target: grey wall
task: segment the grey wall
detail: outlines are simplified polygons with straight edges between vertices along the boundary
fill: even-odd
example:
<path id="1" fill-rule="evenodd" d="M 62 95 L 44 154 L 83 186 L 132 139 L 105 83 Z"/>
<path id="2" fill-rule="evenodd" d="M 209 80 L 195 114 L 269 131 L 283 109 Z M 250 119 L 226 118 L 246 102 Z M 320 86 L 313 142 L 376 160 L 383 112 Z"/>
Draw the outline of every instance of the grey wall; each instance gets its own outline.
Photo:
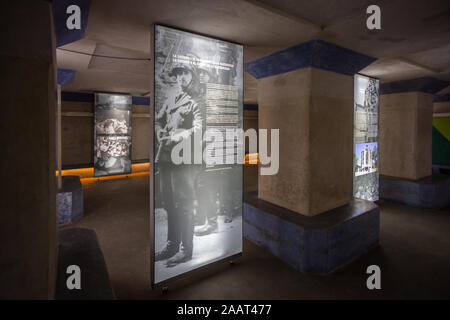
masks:
<path id="1" fill-rule="evenodd" d="M 90 166 L 93 162 L 93 146 L 94 124 L 93 114 L 94 106 L 92 102 L 80 102 L 62 101 L 62 142 L 62 160 L 63 168 L 69 168 L 85 166 Z M 149 106 L 141 106 L 133 105 L 132 134 L 132 161 L 148 161 L 149 157 L 150 122 L 150 117 L 145 117 L 149 112 Z M 258 189 L 258 165 L 245 165 L 244 170 L 244 191 L 254 191 Z M 244 130 L 252 128 L 258 131 L 258 110 L 244 110 Z M 248 152 L 248 140 L 245 151 Z"/>
<path id="2" fill-rule="evenodd" d="M 444 102 L 434 102 L 433 105 L 433 112 L 436 113 L 450 113 L 450 101 L 446 101 Z"/>
<path id="3" fill-rule="evenodd" d="M 63 168 L 67 168 L 85 166 L 91 166 L 93 162 L 94 126 L 94 103 L 90 102 L 84 102 L 62 101 L 61 109 L 62 113 L 62 162 Z M 133 105 L 132 132 L 132 161 L 148 161 L 149 157 L 150 122 L 149 113 L 149 106 L 142 105 Z"/>
<path id="4" fill-rule="evenodd" d="M 93 116 L 94 110 L 94 104 L 91 102 L 84 102 L 62 101 L 62 162 L 63 168 L 68 168 L 80 166 L 88 166 L 93 164 L 93 152 L 94 120 Z M 149 118 L 150 107 L 145 105 L 133 105 L 132 132 L 132 161 L 149 161 L 150 117 Z M 244 131 L 251 127 L 258 131 L 258 111 L 254 110 L 244 110 Z"/>
<path id="5" fill-rule="evenodd" d="M 0 224 L 0 299 L 45 299 L 54 297 L 56 273 L 56 236 L 55 193 L 56 189 L 55 172 L 55 98 L 55 46 L 53 38 L 51 8 L 49 2 L 29 0 L 2 2 L 2 18 L 0 22 L 2 33 L 2 44 L 0 48 L 0 88 L 0 98 L 2 109 L 0 120 L 1 169 Z"/>

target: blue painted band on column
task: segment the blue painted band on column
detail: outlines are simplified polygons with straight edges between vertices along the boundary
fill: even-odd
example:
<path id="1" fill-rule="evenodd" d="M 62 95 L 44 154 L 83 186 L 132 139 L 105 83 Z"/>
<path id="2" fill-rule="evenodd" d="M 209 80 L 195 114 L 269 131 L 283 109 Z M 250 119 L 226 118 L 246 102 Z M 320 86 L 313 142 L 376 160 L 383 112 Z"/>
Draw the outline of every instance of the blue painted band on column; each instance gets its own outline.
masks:
<path id="1" fill-rule="evenodd" d="M 70 92 L 62 92 L 61 95 L 61 100 L 63 101 L 82 102 L 94 102 L 94 94 L 90 93 Z"/>
<path id="2" fill-rule="evenodd" d="M 323 213 L 313 217 L 307 217 L 300 214 L 278 206 L 258 198 L 256 192 L 244 193 L 243 215 L 244 231 L 244 237 L 258 244 L 302 272 L 319 273 L 329 273 L 346 264 L 372 248 L 378 245 L 379 241 L 380 219 L 380 210 L 373 202 L 357 199 L 352 200 L 349 204 Z"/>
<path id="3" fill-rule="evenodd" d="M 132 104 L 135 105 L 150 105 L 150 98 L 148 97 L 139 97 L 133 96 L 132 99 Z"/>
<path id="4" fill-rule="evenodd" d="M 85 33 L 88 21 L 89 12 L 90 4 L 90 0 L 59 0 L 55 1 L 51 1 L 53 14 L 55 34 L 56 36 L 56 48 L 76 41 L 84 38 Z M 81 24 L 80 29 L 75 29 L 71 30 L 67 28 L 67 19 L 72 15 L 67 13 L 67 8 L 71 5 L 77 5 L 80 9 L 80 19 Z"/>
<path id="5" fill-rule="evenodd" d="M 424 77 L 420 78 L 406 80 L 403 80 L 380 84 L 380 93 L 383 94 L 401 93 L 408 92 L 421 92 L 425 93 L 434 94 L 440 91 L 449 85 L 450 85 L 450 82 L 434 78 L 428 77 Z"/>
<path id="6" fill-rule="evenodd" d="M 76 70 L 58 68 L 57 71 L 57 82 L 61 87 L 62 90 L 70 85 L 71 85 L 75 78 Z"/>
<path id="7" fill-rule="evenodd" d="M 257 59 L 244 63 L 244 70 L 249 73 L 254 77 L 258 79 L 288 72 L 304 68 L 313 67 L 346 75 L 353 75 L 376 60 L 376 59 L 322 40 L 311 40 Z"/>
<path id="8" fill-rule="evenodd" d="M 434 102 L 446 102 L 450 101 L 450 93 L 448 93 L 446 94 L 436 95 L 434 98 Z"/>
<path id="9" fill-rule="evenodd" d="M 415 207 L 436 209 L 446 207 L 450 205 L 450 179 L 448 175 L 440 174 L 414 181 L 395 177 L 380 176 L 380 198 L 382 199 L 400 203 Z"/>
<path id="10" fill-rule="evenodd" d="M 243 109 L 246 110 L 254 110 L 258 111 L 258 105 L 256 104 L 244 104 Z"/>
<path id="11" fill-rule="evenodd" d="M 93 93 L 71 92 L 62 92 L 61 95 L 61 99 L 62 101 L 83 102 L 93 102 L 95 101 Z M 150 98 L 148 97 L 142 97 L 132 96 L 132 104 L 135 105 L 150 105 Z"/>

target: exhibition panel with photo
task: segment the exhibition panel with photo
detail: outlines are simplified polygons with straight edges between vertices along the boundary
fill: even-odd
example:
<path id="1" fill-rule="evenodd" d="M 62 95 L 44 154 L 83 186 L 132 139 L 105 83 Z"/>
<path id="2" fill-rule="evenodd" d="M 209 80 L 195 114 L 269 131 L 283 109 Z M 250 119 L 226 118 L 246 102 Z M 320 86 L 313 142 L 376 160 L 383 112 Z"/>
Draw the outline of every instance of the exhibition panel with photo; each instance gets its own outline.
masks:
<path id="1" fill-rule="evenodd" d="M 354 135 L 353 194 L 355 198 L 363 199 L 371 201 L 375 201 L 379 199 L 379 175 L 378 171 L 379 157 L 378 137 L 379 101 L 379 80 L 358 74 L 354 76 Z"/>
<path id="2" fill-rule="evenodd" d="M 96 93 L 95 98 L 94 156 L 94 176 L 96 177 L 131 173 L 131 127 L 132 112 L 131 105 L 131 96 L 118 94 Z"/>
<path id="3" fill-rule="evenodd" d="M 241 45 L 206 37 L 155 24 L 154 45 L 154 87 L 155 91 L 154 124 L 154 145 L 155 205 L 152 218 L 154 222 L 154 262 L 153 275 L 155 285 L 184 273 L 242 252 L 242 185 L 243 173 L 242 162 L 238 162 L 238 157 L 243 153 L 242 139 L 243 117 L 243 49 Z M 237 133 L 231 141 L 226 138 L 229 131 Z"/>

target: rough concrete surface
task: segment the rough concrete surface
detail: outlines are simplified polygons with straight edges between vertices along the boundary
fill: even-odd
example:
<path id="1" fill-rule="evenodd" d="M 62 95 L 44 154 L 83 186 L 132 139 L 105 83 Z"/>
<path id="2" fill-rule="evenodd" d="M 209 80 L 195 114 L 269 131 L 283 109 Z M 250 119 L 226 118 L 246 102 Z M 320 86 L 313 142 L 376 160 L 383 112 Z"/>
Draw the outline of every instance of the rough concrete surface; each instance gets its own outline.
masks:
<path id="1" fill-rule="evenodd" d="M 45 299 L 53 297 L 56 277 L 56 230 L 55 131 L 55 82 L 56 64 L 54 54 L 55 49 L 54 44 L 50 3 L 42 1 L 21 1 L 2 3 L 3 16 L 0 22 L 0 29 L 4 30 L 0 52 L 0 67 L 3 73 L 0 78 L 2 114 L 0 118 L 1 172 L 1 203 L 0 242 L 2 246 L 0 257 L 0 298 L 17 299 Z M 40 21 L 31 28 L 23 28 L 37 17 Z M 29 39 L 21 42 L 17 39 Z"/>
<path id="2" fill-rule="evenodd" d="M 280 129 L 279 136 L 279 154 L 284 156 L 279 156 L 279 172 L 275 175 L 259 176 L 258 187 L 258 196 L 267 201 L 306 215 L 310 212 L 310 193 L 309 189 L 310 183 L 310 124 L 309 117 L 311 102 L 312 68 L 305 68 L 274 76 L 258 79 L 258 96 L 259 110 L 258 121 L 259 129 Z"/>
<path id="3" fill-rule="evenodd" d="M 433 100 L 433 95 L 419 92 L 402 93 L 380 95 L 380 122 L 379 132 L 380 174 L 396 177 L 416 180 L 431 175 L 431 147 Z"/>
<path id="4" fill-rule="evenodd" d="M 351 197 L 352 167 L 353 77 L 314 68 L 306 68 L 274 76 L 258 79 L 259 113 L 259 129 L 280 129 L 279 170 L 276 175 L 259 177 L 259 197 L 265 200 L 305 215 L 312 216 L 339 206 L 349 202 Z"/>

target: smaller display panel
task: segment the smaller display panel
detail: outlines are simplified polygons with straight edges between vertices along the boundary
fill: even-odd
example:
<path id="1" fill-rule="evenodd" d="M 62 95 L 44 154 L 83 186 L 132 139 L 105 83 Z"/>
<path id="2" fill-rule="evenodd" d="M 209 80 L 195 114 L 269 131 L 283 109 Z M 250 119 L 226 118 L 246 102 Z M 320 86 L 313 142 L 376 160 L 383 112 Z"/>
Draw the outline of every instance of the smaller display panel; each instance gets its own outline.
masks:
<path id="1" fill-rule="evenodd" d="M 131 105 L 131 96 L 114 94 L 96 93 L 95 98 L 94 161 L 94 176 L 98 177 L 102 176 L 131 173 L 131 118 L 132 114 Z"/>
<path id="2" fill-rule="evenodd" d="M 120 110 L 99 110 L 97 114 L 97 119 L 96 128 L 97 134 L 128 134 L 130 127 L 129 119 L 130 115 L 130 111 Z"/>
<path id="3" fill-rule="evenodd" d="M 379 99 L 379 80 L 360 75 L 355 75 L 354 84 L 354 136 L 353 191 L 353 197 L 373 201 L 379 200 L 379 186 L 378 163 L 379 152 L 378 151 L 378 121 Z"/>
<path id="4" fill-rule="evenodd" d="M 378 142 L 373 142 L 371 143 L 366 143 L 356 144 L 355 147 L 356 164 L 355 167 L 355 176 L 360 176 L 366 174 L 372 173 L 377 171 L 378 157 Z"/>

